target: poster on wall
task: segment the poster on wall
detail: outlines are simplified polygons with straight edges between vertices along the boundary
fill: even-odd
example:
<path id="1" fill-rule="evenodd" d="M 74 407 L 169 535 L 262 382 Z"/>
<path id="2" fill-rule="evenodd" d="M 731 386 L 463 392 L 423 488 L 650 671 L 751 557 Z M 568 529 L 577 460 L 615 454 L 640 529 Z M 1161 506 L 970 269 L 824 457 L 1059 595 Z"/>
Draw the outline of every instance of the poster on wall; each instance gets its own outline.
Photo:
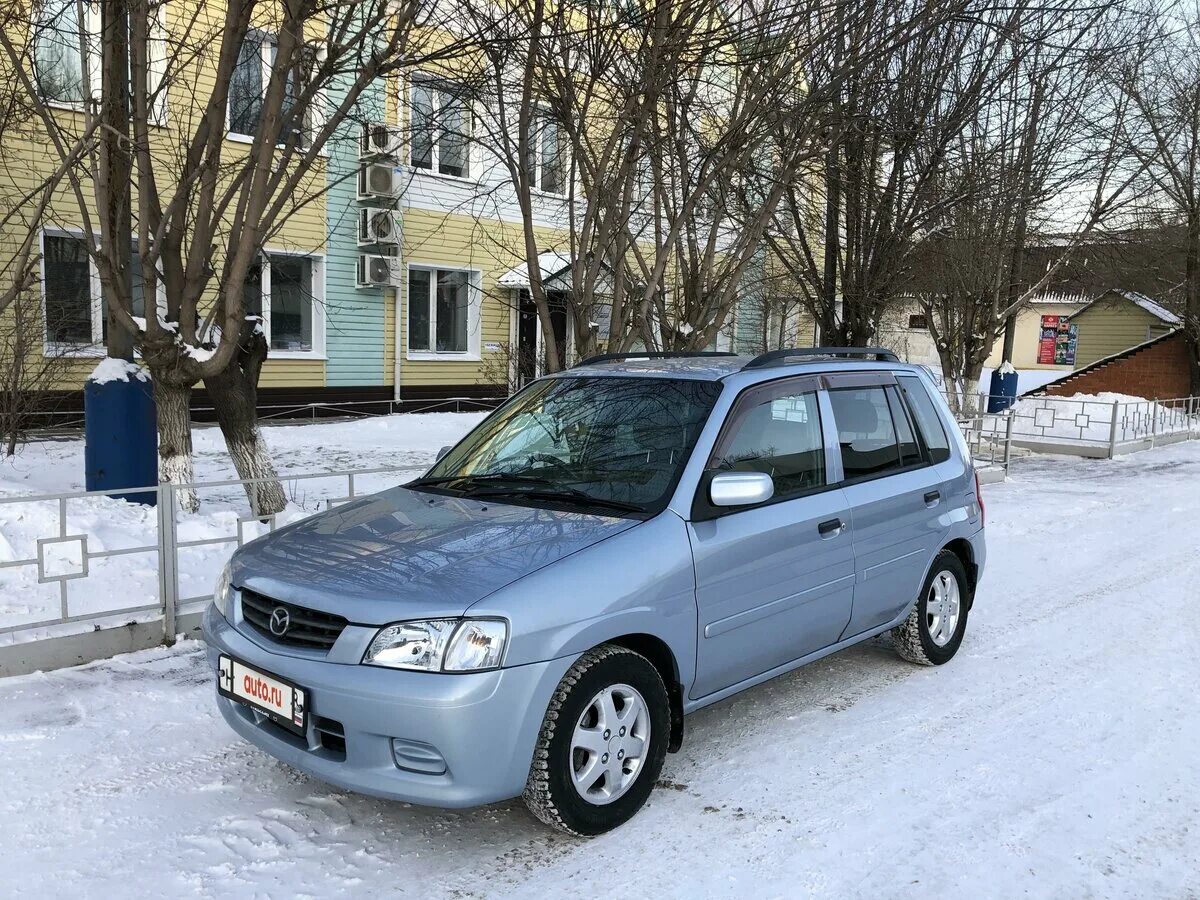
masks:
<path id="1" fill-rule="evenodd" d="M 1067 316 L 1043 315 L 1041 319 L 1041 326 L 1037 360 L 1039 364 L 1050 365 L 1074 365 L 1076 354 L 1078 326 L 1070 323 Z"/>

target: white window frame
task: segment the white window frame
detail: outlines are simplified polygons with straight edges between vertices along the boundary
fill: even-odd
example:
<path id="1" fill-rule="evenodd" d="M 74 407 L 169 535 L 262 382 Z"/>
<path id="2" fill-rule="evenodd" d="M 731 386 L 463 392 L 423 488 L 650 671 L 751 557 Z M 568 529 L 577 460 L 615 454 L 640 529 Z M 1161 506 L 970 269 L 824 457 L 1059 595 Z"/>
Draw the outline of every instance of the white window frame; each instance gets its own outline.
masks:
<path id="1" fill-rule="evenodd" d="M 272 51 L 277 47 L 277 34 L 263 29 L 250 28 L 246 34 L 246 39 L 253 35 L 261 35 L 263 39 L 259 49 L 259 58 L 261 70 L 260 78 L 264 99 L 274 63 Z M 307 112 L 303 130 L 309 142 L 320 131 L 328 117 L 327 97 L 325 90 L 317 92 Z M 247 134 L 231 130 L 232 120 L 231 98 L 227 96 L 225 121 L 227 139 L 239 143 L 252 144 L 255 138 L 255 134 Z M 305 44 L 313 49 L 319 62 L 323 62 L 327 55 L 327 48 L 322 44 L 308 40 Z M 321 156 L 327 155 L 328 144 L 319 151 Z M 308 150 L 308 142 L 297 148 L 302 151 Z"/>
<path id="2" fill-rule="evenodd" d="M 259 262 L 261 266 L 260 283 L 261 290 L 260 305 L 262 312 L 262 325 L 268 348 L 268 359 L 326 360 L 326 259 L 324 254 L 288 249 L 265 248 L 259 255 Z M 269 259 L 273 257 L 302 257 L 312 260 L 312 350 L 284 350 L 271 348 L 271 264 Z"/>
<path id="3" fill-rule="evenodd" d="M 45 243 L 47 237 L 74 239 L 86 244 L 86 232 L 82 228 L 44 228 L 39 235 L 42 329 L 44 355 L 48 357 L 68 356 L 91 357 L 102 357 L 106 353 L 103 340 L 103 300 L 98 271 L 90 252 L 85 251 L 88 264 L 90 291 L 90 317 L 92 344 L 67 343 L 52 341 L 50 336 L 47 301 L 47 262 Z"/>
<path id="4" fill-rule="evenodd" d="M 77 102 L 56 100 L 45 100 L 48 107 L 81 112 L 86 103 L 99 104 L 102 96 L 101 14 L 97 0 L 84 0 L 84 17 L 81 25 L 86 54 L 82 62 L 84 70 L 81 75 L 86 100 Z M 162 90 L 167 64 L 166 3 L 157 7 L 154 17 L 149 24 L 151 32 L 148 44 L 148 89 L 156 97 L 149 116 L 149 124 L 159 127 L 166 126 L 168 114 L 167 90 Z"/>
<path id="5" fill-rule="evenodd" d="M 404 116 L 408 126 L 410 138 L 405 142 L 404 163 L 416 174 L 457 181 L 478 182 L 481 163 L 476 151 L 478 144 L 475 138 L 476 110 L 468 98 L 463 98 L 468 130 L 466 141 L 467 172 L 463 176 L 440 172 L 440 137 L 437 121 L 441 108 L 441 97 L 444 92 L 439 89 L 438 84 L 455 85 L 454 80 L 425 72 L 416 72 L 409 76 L 402 90 Z M 415 104 L 414 93 L 419 82 L 424 82 L 431 87 L 434 95 L 432 156 L 430 168 L 417 166 L 412 160 L 412 140 L 413 112 Z"/>
<path id="6" fill-rule="evenodd" d="M 88 233 L 81 228 L 67 227 L 44 228 L 39 235 L 42 327 L 43 335 L 43 352 L 45 356 L 98 357 L 106 355 L 103 324 L 106 313 L 98 269 L 92 256 L 88 252 L 88 261 L 90 292 L 90 315 L 92 342 L 88 344 L 62 343 L 50 340 L 47 310 L 45 237 L 49 236 L 75 239 L 84 242 Z M 166 301 L 165 284 L 160 274 L 156 291 L 156 310 L 165 309 Z M 136 235 L 132 239 L 136 244 Z"/>
<path id="7" fill-rule="evenodd" d="M 403 287 L 404 301 L 402 322 L 406 359 L 417 361 L 447 361 L 476 362 L 481 361 L 481 328 L 483 295 L 481 269 L 434 262 L 410 262 L 406 267 Z M 432 348 L 428 350 L 410 348 L 409 312 L 411 300 L 409 292 L 410 277 L 412 270 L 423 270 L 433 274 L 430 280 L 429 315 L 429 343 L 434 345 L 436 333 L 436 275 L 437 271 L 450 272 L 465 272 L 468 276 L 467 351 L 438 351 Z"/>
<path id="8" fill-rule="evenodd" d="M 543 107 L 536 107 L 530 137 L 533 143 L 534 177 L 531 186 L 531 193 L 554 198 L 566 198 L 569 193 L 569 180 L 571 175 L 569 162 L 570 152 L 562 143 L 562 130 L 560 125 L 551 118 L 549 110 Z M 542 188 L 544 161 L 542 134 L 543 123 L 549 121 L 554 125 L 559 142 L 560 164 L 562 166 L 560 191 L 553 191 Z"/>

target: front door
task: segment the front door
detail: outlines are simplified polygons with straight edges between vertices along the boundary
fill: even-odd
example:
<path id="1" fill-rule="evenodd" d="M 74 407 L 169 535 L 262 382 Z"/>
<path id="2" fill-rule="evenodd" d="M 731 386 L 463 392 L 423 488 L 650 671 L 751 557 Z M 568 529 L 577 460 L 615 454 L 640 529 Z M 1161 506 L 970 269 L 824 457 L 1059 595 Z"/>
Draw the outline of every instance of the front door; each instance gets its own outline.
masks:
<path id="1" fill-rule="evenodd" d="M 549 363 L 549 345 L 543 338 L 542 324 L 535 303 L 529 290 L 521 290 L 518 303 L 516 337 L 516 387 L 520 387 L 550 370 Z M 557 369 L 564 368 L 568 357 L 568 294 L 557 291 L 547 291 L 547 300 L 559 363 Z"/>
<path id="2" fill-rule="evenodd" d="M 516 369 L 516 387 L 520 388 L 537 377 L 538 319 L 536 306 L 529 291 L 521 290 L 519 296 L 516 343 L 515 365 Z"/>
<path id="3" fill-rule="evenodd" d="M 834 433 L 823 425 L 817 381 L 812 377 L 784 380 L 750 388 L 737 402 L 709 461 L 708 471 L 758 471 L 772 475 L 776 495 L 765 504 L 749 508 L 711 509 L 700 499 L 689 527 L 695 566 L 699 620 L 696 677 L 691 697 L 698 698 L 742 682 L 836 642 L 849 621 L 853 594 L 854 568 L 847 501 L 841 490 L 827 485 L 827 446 Z"/>

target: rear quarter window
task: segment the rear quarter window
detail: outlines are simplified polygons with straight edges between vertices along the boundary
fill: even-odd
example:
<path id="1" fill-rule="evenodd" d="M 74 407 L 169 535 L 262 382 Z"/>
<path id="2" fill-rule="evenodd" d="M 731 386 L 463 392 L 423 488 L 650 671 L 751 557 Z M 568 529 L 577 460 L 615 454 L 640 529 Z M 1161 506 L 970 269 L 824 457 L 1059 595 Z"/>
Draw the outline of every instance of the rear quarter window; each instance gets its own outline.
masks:
<path id="1" fill-rule="evenodd" d="M 913 376 L 898 376 L 897 380 L 909 409 L 912 413 L 918 429 L 934 463 L 944 462 L 950 458 L 950 449 L 949 440 L 936 406 L 925 385 L 920 378 Z"/>

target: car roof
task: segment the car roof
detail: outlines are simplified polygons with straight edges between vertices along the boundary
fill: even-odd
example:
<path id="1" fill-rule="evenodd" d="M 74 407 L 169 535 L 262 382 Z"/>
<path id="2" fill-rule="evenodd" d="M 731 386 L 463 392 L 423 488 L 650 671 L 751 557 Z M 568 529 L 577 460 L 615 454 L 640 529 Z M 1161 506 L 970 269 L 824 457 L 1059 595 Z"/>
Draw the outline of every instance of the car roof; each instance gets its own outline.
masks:
<path id="1" fill-rule="evenodd" d="M 712 381 L 722 381 L 737 375 L 736 381 L 741 385 L 793 375 L 861 371 L 899 371 L 916 373 L 922 370 L 918 365 L 892 361 L 882 361 L 852 358 L 821 357 L 799 358 L 748 369 L 744 367 L 755 357 L 748 355 L 733 355 L 610 360 L 574 366 L 550 377 L 612 377 L 667 378 Z"/>

